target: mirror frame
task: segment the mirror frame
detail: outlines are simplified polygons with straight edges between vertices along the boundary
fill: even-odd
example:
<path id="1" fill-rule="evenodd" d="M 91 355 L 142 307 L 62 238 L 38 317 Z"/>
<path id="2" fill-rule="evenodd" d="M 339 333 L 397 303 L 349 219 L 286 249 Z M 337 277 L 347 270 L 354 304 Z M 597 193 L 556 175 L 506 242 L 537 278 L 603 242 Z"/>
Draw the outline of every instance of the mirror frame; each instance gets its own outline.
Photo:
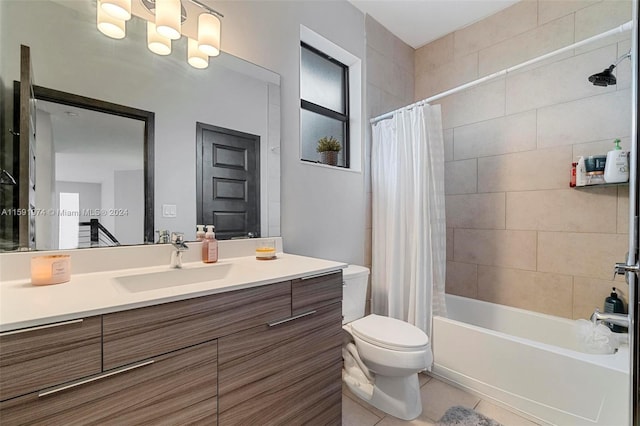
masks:
<path id="1" fill-rule="evenodd" d="M 143 149 L 144 155 L 144 231 L 144 244 L 154 244 L 154 134 L 155 116 L 154 112 L 139 109 L 57 90 L 35 85 L 33 85 L 34 99 L 46 101 L 95 111 L 137 120 L 144 121 L 144 145 Z M 14 104 L 20 102 L 20 81 L 14 81 Z M 20 123 L 19 111 L 14 110 L 14 123 Z"/>

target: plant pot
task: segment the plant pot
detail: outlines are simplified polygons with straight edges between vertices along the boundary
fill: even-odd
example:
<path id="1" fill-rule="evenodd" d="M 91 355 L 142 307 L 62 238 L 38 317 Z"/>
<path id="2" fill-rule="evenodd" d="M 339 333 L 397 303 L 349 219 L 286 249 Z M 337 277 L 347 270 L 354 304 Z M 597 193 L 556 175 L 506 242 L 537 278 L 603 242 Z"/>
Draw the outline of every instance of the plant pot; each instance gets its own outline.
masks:
<path id="1" fill-rule="evenodd" d="M 320 161 L 323 165 L 324 164 L 335 166 L 338 164 L 338 151 L 324 151 L 320 153 Z"/>

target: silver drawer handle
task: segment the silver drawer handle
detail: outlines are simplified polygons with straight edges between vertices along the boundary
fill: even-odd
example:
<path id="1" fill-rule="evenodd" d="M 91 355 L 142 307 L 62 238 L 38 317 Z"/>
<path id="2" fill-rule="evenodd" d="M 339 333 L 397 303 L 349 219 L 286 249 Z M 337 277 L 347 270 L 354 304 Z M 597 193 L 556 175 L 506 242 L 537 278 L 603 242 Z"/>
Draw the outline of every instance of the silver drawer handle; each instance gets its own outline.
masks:
<path id="1" fill-rule="evenodd" d="M 311 275 L 303 277 L 300 278 L 301 281 L 317 278 L 334 274 L 338 272 L 340 272 L 340 270 L 335 270 L 327 272 Z"/>
<path id="2" fill-rule="evenodd" d="M 82 323 L 84 319 L 74 319 L 76 320 L 71 320 L 63 322 L 49 324 L 28 328 L 16 330 L 9 331 L 0 333 L 0 337 L 1 337 L 28 332 L 44 329 L 62 326 L 80 323 Z"/>
<path id="3" fill-rule="evenodd" d="M 38 397 L 42 397 L 46 396 L 83 385 L 100 380 L 122 373 L 139 368 L 149 365 L 154 363 L 154 360 L 147 360 L 149 361 L 142 362 L 125 367 L 105 373 L 101 375 L 79 380 L 68 384 L 62 385 L 43 391 L 38 394 Z"/>
<path id="4" fill-rule="evenodd" d="M 269 322 L 267 326 L 272 327 L 288 322 L 307 316 L 317 313 L 315 312 L 317 311 L 313 310 L 300 314 L 281 320 L 270 323 Z"/>

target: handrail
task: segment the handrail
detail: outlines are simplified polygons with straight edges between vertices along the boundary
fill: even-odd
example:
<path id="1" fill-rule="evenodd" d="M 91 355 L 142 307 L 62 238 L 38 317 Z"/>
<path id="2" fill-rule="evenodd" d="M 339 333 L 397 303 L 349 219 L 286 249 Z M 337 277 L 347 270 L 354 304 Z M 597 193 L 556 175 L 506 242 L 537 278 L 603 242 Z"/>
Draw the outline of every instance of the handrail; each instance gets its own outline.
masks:
<path id="1" fill-rule="evenodd" d="M 100 231 L 102 231 L 102 234 L 108 238 L 110 245 L 115 246 L 119 246 L 121 245 L 114 235 L 105 227 L 100 223 L 98 219 L 90 219 L 90 222 L 80 222 L 79 225 L 82 226 L 90 226 L 90 239 L 91 243 L 98 243 L 101 241 L 105 241 L 100 238 Z"/>

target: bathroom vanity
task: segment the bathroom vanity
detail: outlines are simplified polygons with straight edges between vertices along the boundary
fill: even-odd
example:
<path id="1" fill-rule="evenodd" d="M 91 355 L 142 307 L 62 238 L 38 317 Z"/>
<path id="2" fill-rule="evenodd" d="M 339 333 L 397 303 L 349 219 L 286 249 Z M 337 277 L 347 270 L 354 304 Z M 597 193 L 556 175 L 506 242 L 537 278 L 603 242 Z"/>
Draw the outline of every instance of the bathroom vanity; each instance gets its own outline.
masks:
<path id="1" fill-rule="evenodd" d="M 341 424 L 341 330 L 342 268 L 345 264 L 279 253 L 278 259 L 266 263 L 248 257 L 229 259 L 214 265 L 194 265 L 191 270 L 210 271 L 215 278 L 215 268 L 226 268 L 222 278 L 162 288 L 162 271 L 155 267 L 138 270 L 112 271 L 75 275 L 69 283 L 41 288 L 30 287 L 27 279 L 1 283 L 2 308 L 8 307 L 7 296 L 19 303 L 16 296 L 22 293 L 30 307 L 1 314 L 0 357 L 0 421 L 3 425 L 24 424 L 183 424 L 200 423 L 225 425 L 242 424 Z M 70 301 L 58 300 L 58 316 L 53 314 L 52 297 L 89 285 L 93 281 L 94 297 Z M 150 273 L 160 288 L 125 287 L 122 283 L 134 282 L 137 274 L 144 283 Z M 125 273 L 127 280 L 118 282 Z"/>

